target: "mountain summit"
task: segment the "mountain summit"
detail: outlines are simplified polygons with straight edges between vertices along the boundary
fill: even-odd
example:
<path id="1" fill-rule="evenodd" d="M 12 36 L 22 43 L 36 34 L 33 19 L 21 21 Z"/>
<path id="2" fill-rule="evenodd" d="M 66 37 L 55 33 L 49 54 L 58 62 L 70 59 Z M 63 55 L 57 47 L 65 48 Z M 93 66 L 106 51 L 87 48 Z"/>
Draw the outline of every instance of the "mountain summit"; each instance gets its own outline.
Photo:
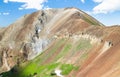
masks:
<path id="1" fill-rule="evenodd" d="M 107 27 L 89 15 L 82 11 L 78 9 L 74 8 L 63 8 L 61 9 L 54 9 L 42 10 L 35 12 L 31 14 L 28 14 L 22 17 L 12 24 L 5 28 L 0 28 L 0 72 L 2 77 L 57 77 L 110 77 L 118 77 L 120 74 L 120 70 L 119 66 L 120 58 L 119 53 L 120 55 L 120 28 L 119 26 L 115 26 Z"/>

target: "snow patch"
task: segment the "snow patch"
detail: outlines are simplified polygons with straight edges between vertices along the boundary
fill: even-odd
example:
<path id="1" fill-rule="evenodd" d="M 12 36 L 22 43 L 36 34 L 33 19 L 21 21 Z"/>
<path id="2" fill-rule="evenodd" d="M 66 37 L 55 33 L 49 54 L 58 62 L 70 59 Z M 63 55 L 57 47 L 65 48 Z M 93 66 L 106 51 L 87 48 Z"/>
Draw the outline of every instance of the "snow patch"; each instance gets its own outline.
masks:
<path id="1" fill-rule="evenodd" d="M 61 74 L 62 71 L 58 69 L 57 70 L 56 68 L 55 73 L 58 77 L 65 77 L 62 75 Z"/>

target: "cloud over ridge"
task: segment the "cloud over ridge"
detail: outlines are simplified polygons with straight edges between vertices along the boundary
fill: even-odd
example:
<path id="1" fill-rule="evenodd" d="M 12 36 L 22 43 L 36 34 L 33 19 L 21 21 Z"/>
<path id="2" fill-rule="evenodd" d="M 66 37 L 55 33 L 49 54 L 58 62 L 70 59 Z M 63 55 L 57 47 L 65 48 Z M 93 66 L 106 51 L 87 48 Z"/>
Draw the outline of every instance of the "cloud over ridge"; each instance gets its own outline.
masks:
<path id="1" fill-rule="evenodd" d="M 34 9 L 39 10 L 43 8 L 44 7 L 44 3 L 48 1 L 46 0 L 4 0 L 4 3 L 15 2 L 19 3 L 23 3 L 25 4 L 21 5 L 22 6 L 18 8 L 19 10 L 28 9 Z"/>
<path id="2" fill-rule="evenodd" d="M 106 13 L 104 14 L 111 12 L 117 11 L 120 10 L 120 0 L 93 0 L 93 1 L 98 3 L 98 5 L 93 8 L 93 12 L 97 14 L 100 13 Z"/>

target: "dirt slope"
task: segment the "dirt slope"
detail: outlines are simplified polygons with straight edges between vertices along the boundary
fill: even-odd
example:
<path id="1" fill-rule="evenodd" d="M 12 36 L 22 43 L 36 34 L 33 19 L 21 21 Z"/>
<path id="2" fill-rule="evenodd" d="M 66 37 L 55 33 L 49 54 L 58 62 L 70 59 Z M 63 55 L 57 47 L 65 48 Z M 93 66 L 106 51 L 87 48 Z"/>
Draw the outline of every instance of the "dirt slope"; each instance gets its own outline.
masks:
<path id="1" fill-rule="evenodd" d="M 22 17 L 14 23 L 7 27 L 8 28 L 0 29 L 0 71 L 2 76 L 5 77 L 57 77 L 57 73 L 55 76 L 55 70 L 61 70 L 61 76 L 68 77 L 118 77 L 120 74 L 120 69 L 119 65 L 120 59 L 119 53 L 120 55 L 120 32 L 120 27 L 118 26 L 106 27 L 101 23 L 81 10 L 74 8 L 67 8 L 63 9 L 56 9 L 42 10 Z M 1 73 L 4 72 L 6 73 Z"/>

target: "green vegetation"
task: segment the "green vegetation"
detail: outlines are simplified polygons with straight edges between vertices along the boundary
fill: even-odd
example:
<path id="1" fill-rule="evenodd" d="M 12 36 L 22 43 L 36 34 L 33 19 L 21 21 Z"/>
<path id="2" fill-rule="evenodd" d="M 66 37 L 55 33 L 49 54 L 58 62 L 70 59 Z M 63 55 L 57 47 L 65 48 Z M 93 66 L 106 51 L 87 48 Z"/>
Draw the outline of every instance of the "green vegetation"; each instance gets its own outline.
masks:
<path id="1" fill-rule="evenodd" d="M 79 68 L 77 67 L 76 67 L 71 64 L 62 64 L 61 67 L 62 73 L 63 75 L 67 75 L 73 70 L 77 70 Z"/>
<path id="2" fill-rule="evenodd" d="M 36 66 L 36 64 L 32 63 L 30 64 L 27 66 L 25 66 L 27 67 L 23 69 L 16 72 L 9 71 L 11 72 L 5 73 L 4 72 L 3 77 L 9 77 L 7 76 L 12 77 L 32 77 L 30 76 L 35 74 L 33 73 L 37 73 L 37 76 L 40 77 L 54 77 L 50 75 L 52 74 L 51 73 L 58 67 L 60 67 L 61 71 L 62 69 L 62 73 L 63 75 L 67 75 L 73 70 L 77 70 L 75 69 L 79 68 L 71 64 L 63 64 L 59 63 L 49 64 L 44 65 Z"/>
<path id="3" fill-rule="evenodd" d="M 58 40 L 54 45 L 54 46 L 51 47 L 49 51 L 49 53 L 45 51 L 43 51 L 45 52 L 41 54 L 32 61 L 33 62 L 39 63 L 37 62 L 41 63 L 40 64 L 47 60 L 48 58 L 49 60 L 49 57 L 53 56 L 53 55 L 59 48 L 63 43 L 64 45 L 65 39 L 60 39 L 62 40 Z"/>
<path id="4" fill-rule="evenodd" d="M 45 51 L 33 60 L 29 61 L 30 62 L 22 63 L 18 68 L 17 65 L 14 69 L 18 71 L 14 71 L 12 70 L 8 72 L 4 73 L 3 72 L 3 77 L 34 77 L 34 75 L 37 74 L 35 77 L 54 77 L 56 76 L 51 76 L 51 73 L 57 68 L 61 69 L 62 70 L 62 74 L 64 75 L 68 75 L 71 71 L 76 70 L 74 71 L 78 70 L 79 67 L 77 66 L 72 65 L 74 64 L 67 64 L 60 61 L 61 62 L 57 62 L 57 60 L 59 60 L 61 58 L 65 58 L 67 54 L 68 56 L 68 58 L 73 56 L 75 54 L 79 52 L 77 51 L 86 51 L 92 47 L 89 40 L 81 39 L 75 44 L 75 45 L 70 42 L 70 40 L 60 39 L 62 40 L 56 40 L 56 41 L 51 48 Z M 83 52 L 83 54 L 82 52 L 78 59 L 78 62 L 87 58 L 88 54 L 87 52 Z M 49 61 L 51 57 L 55 58 L 52 61 L 48 62 Z M 55 57 L 53 57 L 54 54 L 55 54 Z M 55 53 L 57 52 L 58 52 L 56 55 Z"/>
<path id="5" fill-rule="evenodd" d="M 63 56 L 71 49 L 72 45 L 70 43 L 66 43 L 66 44 L 64 43 L 68 40 L 61 39 L 60 41 L 59 39 L 49 51 L 51 53 L 46 52 L 46 51 L 39 56 L 35 58 L 35 59 L 28 62 L 21 64 L 18 68 L 17 66 L 13 69 L 16 70 L 16 71 L 11 70 L 11 71 L 4 73 L 3 72 L 3 77 L 9 77 L 7 76 L 12 77 L 33 77 L 34 73 L 37 73 L 37 77 L 54 77 L 52 76 L 51 76 L 51 72 L 52 72 L 57 68 L 59 68 L 63 71 L 62 74 L 65 75 L 69 74 L 71 71 L 76 69 L 77 67 L 71 64 L 63 64 L 59 62 L 59 63 L 53 62 L 46 64 L 48 63 L 44 64 L 41 64 L 46 60 L 50 58 L 48 57 L 50 57 L 57 51 L 58 51 L 59 48 L 63 45 L 65 45 L 58 56 L 58 58 L 62 57 Z"/>
<path id="6" fill-rule="evenodd" d="M 65 44 L 65 45 L 58 55 L 56 56 L 55 61 L 67 54 L 71 49 L 72 47 L 73 46 L 69 43 Z"/>
<path id="7" fill-rule="evenodd" d="M 95 20 L 88 17 L 90 16 L 85 16 L 84 14 L 84 20 L 92 25 L 99 25 L 99 23 L 95 21 L 93 21 Z"/>
<path id="8" fill-rule="evenodd" d="M 80 40 L 76 48 L 76 51 L 81 50 L 87 50 L 91 48 L 93 46 L 91 45 L 89 40 L 81 39 Z"/>
<path id="9" fill-rule="evenodd" d="M 88 53 L 83 53 L 81 57 L 79 58 L 83 59 L 86 59 L 88 57 Z"/>

